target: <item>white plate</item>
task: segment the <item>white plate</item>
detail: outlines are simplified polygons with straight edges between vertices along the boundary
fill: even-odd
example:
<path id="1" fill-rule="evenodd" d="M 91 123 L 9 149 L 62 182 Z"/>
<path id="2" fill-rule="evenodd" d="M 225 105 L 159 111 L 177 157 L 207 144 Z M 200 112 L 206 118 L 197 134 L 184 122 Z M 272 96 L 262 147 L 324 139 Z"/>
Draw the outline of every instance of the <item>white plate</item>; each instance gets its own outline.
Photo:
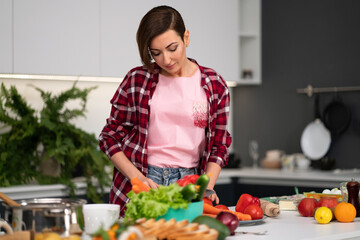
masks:
<path id="1" fill-rule="evenodd" d="M 247 221 L 239 221 L 239 226 L 245 225 L 249 225 L 258 224 L 264 221 L 264 220 L 268 217 L 264 215 L 262 219 L 251 220 Z"/>
<path id="2" fill-rule="evenodd" d="M 317 119 L 307 125 L 302 134 L 301 139 L 301 147 L 304 154 L 309 158 L 313 160 L 317 160 L 323 157 L 328 152 L 331 142 L 331 137 L 330 132 L 319 119 Z"/>

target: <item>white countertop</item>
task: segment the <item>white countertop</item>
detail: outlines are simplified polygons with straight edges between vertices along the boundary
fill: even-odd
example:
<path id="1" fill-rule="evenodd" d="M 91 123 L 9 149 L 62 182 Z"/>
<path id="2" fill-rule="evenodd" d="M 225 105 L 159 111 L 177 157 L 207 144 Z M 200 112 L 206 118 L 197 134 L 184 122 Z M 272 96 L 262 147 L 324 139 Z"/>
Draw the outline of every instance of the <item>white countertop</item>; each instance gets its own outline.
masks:
<path id="1" fill-rule="evenodd" d="M 280 169 L 269 169 L 244 167 L 246 168 L 232 169 L 222 169 L 217 183 L 221 183 L 227 179 L 234 177 L 238 178 L 238 183 L 247 184 L 253 184 L 285 186 L 296 186 L 319 187 L 333 188 L 338 187 L 340 182 L 345 182 L 349 181 L 353 178 L 359 181 L 360 177 L 360 169 L 343 170 L 323 171 L 310 169 L 304 170 L 285 171 Z"/>
<path id="2" fill-rule="evenodd" d="M 347 239 L 360 239 L 360 218 L 356 218 L 354 222 L 350 223 L 342 223 L 335 221 L 333 221 L 328 224 L 318 224 L 314 218 L 310 217 L 301 217 L 297 211 L 283 211 L 275 218 L 266 218 L 263 222 L 259 222 L 256 224 L 250 225 L 241 225 L 235 230 L 238 232 L 259 232 L 268 231 L 265 235 L 244 234 L 240 233 L 233 236 L 229 236 L 224 240 L 263 240 L 267 239 L 282 240 L 301 240 L 305 239 L 314 240 L 324 240 Z M 90 240 L 89 236 L 83 235 L 82 240 Z M 232 206 L 230 209 L 234 210 Z"/>
<path id="3" fill-rule="evenodd" d="M 268 232 L 264 235 L 242 234 L 240 233 L 233 236 L 229 236 L 224 240 L 269 240 L 267 239 L 276 240 L 302 240 L 306 239 L 311 240 L 326 240 L 349 239 L 360 239 L 360 218 L 356 218 L 354 222 L 350 223 L 342 223 L 335 221 L 333 221 L 328 224 L 318 224 L 314 218 L 310 217 L 301 217 L 297 211 L 283 211 L 275 218 L 267 218 L 262 222 L 252 225 L 241 225 L 234 231 L 243 232 L 243 231 L 250 232 L 261 232 L 266 231 Z M 89 237 L 83 236 L 82 240 L 89 240 Z"/>
<path id="4" fill-rule="evenodd" d="M 313 217 L 303 217 L 296 211 L 283 211 L 275 218 L 267 218 L 262 222 L 255 225 L 240 225 L 235 231 L 258 232 L 267 231 L 267 235 L 239 234 L 227 237 L 226 240 L 237 240 L 235 239 L 248 240 L 274 239 L 278 240 L 287 239 L 295 240 L 299 239 L 326 240 L 354 238 L 352 239 L 360 239 L 360 218 L 356 218 L 353 223 L 342 223 L 335 221 L 333 221 L 328 224 L 318 224 Z"/>

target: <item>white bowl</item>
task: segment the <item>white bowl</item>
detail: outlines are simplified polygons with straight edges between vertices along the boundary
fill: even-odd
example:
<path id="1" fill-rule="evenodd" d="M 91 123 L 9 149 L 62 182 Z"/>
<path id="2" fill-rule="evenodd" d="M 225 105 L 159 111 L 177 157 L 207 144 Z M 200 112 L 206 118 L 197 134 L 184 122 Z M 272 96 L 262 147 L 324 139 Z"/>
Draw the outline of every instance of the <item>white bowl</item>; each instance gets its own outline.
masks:
<path id="1" fill-rule="evenodd" d="M 120 205 L 114 204 L 86 204 L 84 205 L 83 206 L 83 211 L 85 231 L 89 235 L 97 231 L 101 226 L 106 230 L 110 228 L 112 224 L 116 222 L 119 218 L 120 212 Z"/>

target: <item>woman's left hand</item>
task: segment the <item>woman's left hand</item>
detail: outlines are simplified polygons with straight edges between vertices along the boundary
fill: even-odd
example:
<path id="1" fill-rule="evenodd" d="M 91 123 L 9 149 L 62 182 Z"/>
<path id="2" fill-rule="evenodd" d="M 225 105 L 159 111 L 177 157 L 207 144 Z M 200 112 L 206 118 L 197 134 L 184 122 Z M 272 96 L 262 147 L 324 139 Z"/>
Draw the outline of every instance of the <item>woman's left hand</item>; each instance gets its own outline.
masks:
<path id="1" fill-rule="evenodd" d="M 208 189 L 214 191 L 214 193 L 206 197 L 207 198 L 211 200 L 213 202 L 214 200 L 216 204 L 219 204 L 219 198 L 216 193 L 213 189 Z"/>

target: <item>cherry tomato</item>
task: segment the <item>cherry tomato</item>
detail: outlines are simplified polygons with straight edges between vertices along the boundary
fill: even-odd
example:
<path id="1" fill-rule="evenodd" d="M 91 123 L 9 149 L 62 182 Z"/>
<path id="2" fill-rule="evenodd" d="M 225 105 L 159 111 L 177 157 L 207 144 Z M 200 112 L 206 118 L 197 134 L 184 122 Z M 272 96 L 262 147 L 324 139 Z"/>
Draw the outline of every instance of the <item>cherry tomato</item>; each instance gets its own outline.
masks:
<path id="1" fill-rule="evenodd" d="M 216 208 L 220 209 L 229 210 L 229 208 L 227 206 L 219 204 L 220 205 L 213 206 Z"/>
<path id="2" fill-rule="evenodd" d="M 252 220 L 261 219 L 263 216 L 263 211 L 260 206 L 259 206 L 256 204 L 251 204 L 245 208 L 244 213 L 245 214 L 249 214 L 252 218 Z"/>
<path id="3" fill-rule="evenodd" d="M 204 204 L 206 203 L 207 204 L 211 204 L 209 205 L 213 206 L 213 204 L 211 200 L 207 198 L 203 198 Z"/>

